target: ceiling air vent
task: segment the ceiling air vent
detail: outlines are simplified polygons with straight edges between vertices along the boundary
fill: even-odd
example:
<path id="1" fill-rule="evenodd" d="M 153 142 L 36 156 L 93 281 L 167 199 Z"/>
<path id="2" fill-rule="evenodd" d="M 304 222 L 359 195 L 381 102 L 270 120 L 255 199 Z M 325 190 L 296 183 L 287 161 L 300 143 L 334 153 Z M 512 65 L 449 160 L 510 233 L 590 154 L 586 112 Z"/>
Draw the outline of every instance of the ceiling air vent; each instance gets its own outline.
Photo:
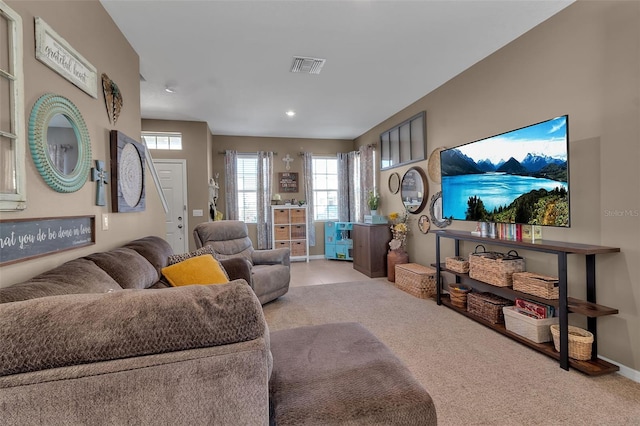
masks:
<path id="1" fill-rule="evenodd" d="M 297 73 L 319 74 L 327 59 L 314 58 L 310 57 L 300 57 L 296 56 L 298 57 L 294 57 L 290 72 Z"/>

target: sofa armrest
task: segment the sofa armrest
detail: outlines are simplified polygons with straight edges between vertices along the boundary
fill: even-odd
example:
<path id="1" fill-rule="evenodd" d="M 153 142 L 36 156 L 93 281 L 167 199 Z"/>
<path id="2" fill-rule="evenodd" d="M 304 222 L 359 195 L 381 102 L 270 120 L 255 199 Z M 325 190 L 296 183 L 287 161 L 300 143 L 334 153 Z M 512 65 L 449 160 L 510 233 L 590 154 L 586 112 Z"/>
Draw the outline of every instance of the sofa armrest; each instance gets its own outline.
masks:
<path id="1" fill-rule="evenodd" d="M 276 249 L 258 250 L 254 250 L 252 254 L 252 259 L 254 264 L 258 265 L 281 264 L 286 266 L 290 265 L 290 248 L 278 248 Z"/>
<path id="2" fill-rule="evenodd" d="M 234 258 L 220 259 L 219 262 L 224 268 L 231 281 L 239 279 L 244 279 L 247 283 L 251 284 L 252 280 L 251 273 L 251 265 L 247 258 L 241 257 L 236 257 Z"/>
<path id="3" fill-rule="evenodd" d="M 95 294 L 77 294 L 46 297 L 11 303 L 0 304 L 0 342 L 4 343 L 0 357 L 0 376 L 75 365 L 238 343 L 263 337 L 268 331 L 260 303 L 251 288 L 242 279 L 227 284 L 215 285 L 196 285 L 156 290 L 122 290 L 111 293 Z"/>

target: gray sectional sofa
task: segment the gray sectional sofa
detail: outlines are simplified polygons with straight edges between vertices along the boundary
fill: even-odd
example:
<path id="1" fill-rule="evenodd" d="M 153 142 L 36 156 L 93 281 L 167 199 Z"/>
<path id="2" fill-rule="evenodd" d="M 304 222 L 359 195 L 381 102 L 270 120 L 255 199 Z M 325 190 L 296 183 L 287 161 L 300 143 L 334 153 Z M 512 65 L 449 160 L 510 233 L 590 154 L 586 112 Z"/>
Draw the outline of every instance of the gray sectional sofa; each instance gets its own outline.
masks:
<path id="1" fill-rule="evenodd" d="M 269 332 L 259 299 L 246 281 L 251 278 L 247 262 L 236 258 L 221 261 L 232 281 L 224 285 L 167 287 L 160 274 L 172 252 L 168 244 L 158 237 L 147 237 L 106 252 L 75 259 L 22 283 L 0 289 L 0 416 L 2 425 L 48 425 L 52 424 L 105 425 L 174 425 L 178 424 L 205 425 L 370 425 L 374 424 L 436 425 L 436 413 L 432 399 L 391 352 L 360 324 L 332 324 Z"/>
<path id="2" fill-rule="evenodd" d="M 99 424 L 115 425 L 132 424 L 266 424 L 269 416 L 268 381 L 272 366 L 268 330 L 259 301 L 243 278 L 223 285 L 165 288 L 160 272 L 172 252 L 168 243 L 157 237 L 147 237 L 116 249 L 73 260 L 20 284 L 0 289 L 0 406 L 3 425 Z M 233 279 L 235 260 L 223 262 L 228 273 Z"/>

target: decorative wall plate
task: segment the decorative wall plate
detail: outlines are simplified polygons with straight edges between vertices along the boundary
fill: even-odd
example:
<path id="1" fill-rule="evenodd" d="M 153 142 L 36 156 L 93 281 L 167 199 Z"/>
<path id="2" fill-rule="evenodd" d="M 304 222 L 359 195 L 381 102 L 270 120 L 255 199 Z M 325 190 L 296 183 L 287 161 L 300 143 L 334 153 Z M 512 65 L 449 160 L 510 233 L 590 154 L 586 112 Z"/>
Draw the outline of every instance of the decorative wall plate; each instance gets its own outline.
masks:
<path id="1" fill-rule="evenodd" d="M 430 228 L 430 223 L 429 218 L 425 215 L 421 215 L 418 221 L 418 226 L 420 231 L 424 234 L 428 233 L 428 232 Z"/>
<path id="2" fill-rule="evenodd" d="M 431 197 L 430 204 L 430 212 L 431 222 L 436 226 L 440 228 L 446 227 L 450 225 L 452 221 L 450 218 L 442 218 L 442 193 L 443 192 L 439 191 Z"/>
<path id="3" fill-rule="evenodd" d="M 428 160 L 427 171 L 429 177 L 433 182 L 437 183 L 441 183 L 441 171 L 440 156 L 440 152 L 448 148 L 445 147 L 438 147 L 433 150 L 430 155 Z"/>
<path id="4" fill-rule="evenodd" d="M 145 147 L 140 143 L 118 131 L 113 130 L 110 132 L 111 158 L 111 170 L 112 184 L 111 188 L 112 202 L 112 208 L 114 212 L 133 212 L 145 210 L 145 188 L 144 181 Z"/>

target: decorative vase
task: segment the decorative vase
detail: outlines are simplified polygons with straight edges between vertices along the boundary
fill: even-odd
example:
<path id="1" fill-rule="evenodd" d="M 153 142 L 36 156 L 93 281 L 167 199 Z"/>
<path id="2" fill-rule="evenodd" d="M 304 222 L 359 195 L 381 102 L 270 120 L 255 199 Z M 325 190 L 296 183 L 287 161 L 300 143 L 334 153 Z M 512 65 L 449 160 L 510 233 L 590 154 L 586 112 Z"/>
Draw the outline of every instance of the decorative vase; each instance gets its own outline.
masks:
<path id="1" fill-rule="evenodd" d="M 394 250 L 389 250 L 387 257 L 387 273 L 388 281 L 395 282 L 395 264 L 405 264 L 409 262 L 409 257 L 407 252 L 402 248 Z"/>

